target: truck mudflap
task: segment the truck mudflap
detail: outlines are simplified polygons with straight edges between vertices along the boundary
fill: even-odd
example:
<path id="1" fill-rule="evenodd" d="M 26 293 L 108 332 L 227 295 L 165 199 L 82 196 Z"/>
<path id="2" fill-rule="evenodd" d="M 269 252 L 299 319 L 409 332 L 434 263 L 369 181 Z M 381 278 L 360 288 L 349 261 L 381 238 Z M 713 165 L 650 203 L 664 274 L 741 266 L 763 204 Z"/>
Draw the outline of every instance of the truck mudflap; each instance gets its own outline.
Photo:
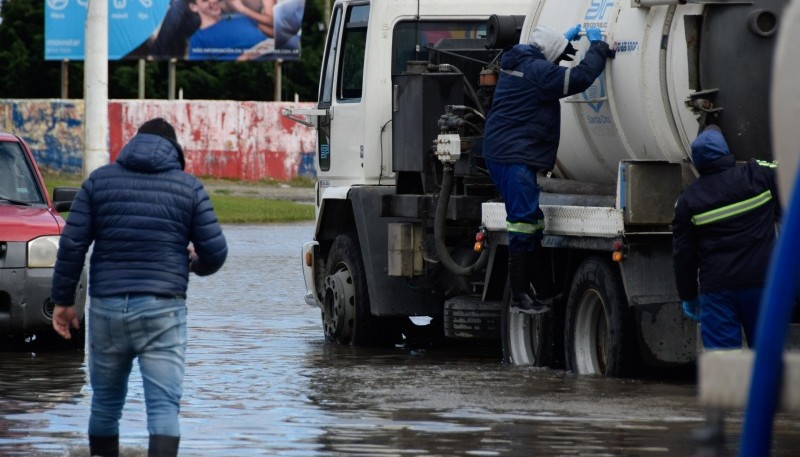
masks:
<path id="1" fill-rule="evenodd" d="M 301 255 L 303 276 L 306 288 L 306 293 L 304 297 L 306 304 L 313 307 L 321 307 L 322 305 L 317 295 L 315 268 L 319 252 L 319 243 L 316 241 L 310 241 L 303 244 Z"/>

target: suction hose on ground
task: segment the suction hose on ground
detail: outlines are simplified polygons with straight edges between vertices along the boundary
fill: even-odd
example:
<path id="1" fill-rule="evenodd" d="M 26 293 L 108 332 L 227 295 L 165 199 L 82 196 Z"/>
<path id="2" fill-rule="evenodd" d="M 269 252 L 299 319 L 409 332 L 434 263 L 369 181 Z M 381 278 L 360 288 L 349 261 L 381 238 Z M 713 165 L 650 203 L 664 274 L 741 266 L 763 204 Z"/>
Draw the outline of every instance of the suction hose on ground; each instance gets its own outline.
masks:
<path id="1" fill-rule="evenodd" d="M 479 257 L 474 264 L 468 267 L 464 267 L 456 263 L 452 258 L 445 243 L 445 224 L 448 205 L 453 183 L 453 175 L 454 171 L 452 165 L 446 164 L 444 166 L 441 188 L 438 199 L 437 204 L 434 223 L 434 231 L 435 245 L 438 256 L 443 265 L 450 271 L 455 274 L 462 276 L 469 276 L 481 270 L 486 264 L 488 260 L 488 249 L 483 249 Z"/>
<path id="2" fill-rule="evenodd" d="M 740 456 L 766 456 L 770 454 L 770 449 L 774 415 L 777 408 L 781 388 L 783 353 L 796 296 L 798 271 L 800 271 L 800 222 L 800 180 L 795 179 L 788 212 L 784 217 L 779 241 L 771 263 L 756 332 L 757 337 L 756 350 L 740 448 Z"/>

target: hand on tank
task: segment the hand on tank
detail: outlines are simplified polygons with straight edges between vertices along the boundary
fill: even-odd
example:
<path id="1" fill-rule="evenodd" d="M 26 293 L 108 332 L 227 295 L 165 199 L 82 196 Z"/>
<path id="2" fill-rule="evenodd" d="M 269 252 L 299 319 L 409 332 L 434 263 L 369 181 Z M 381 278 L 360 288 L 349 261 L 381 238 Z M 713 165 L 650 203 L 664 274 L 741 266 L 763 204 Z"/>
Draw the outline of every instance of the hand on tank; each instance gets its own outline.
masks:
<path id="1" fill-rule="evenodd" d="M 569 41 L 575 41 L 580 39 L 580 37 L 581 25 L 579 24 L 567 30 L 564 34 L 565 38 Z"/>
<path id="2" fill-rule="evenodd" d="M 601 41 L 602 41 L 602 34 L 600 29 L 596 27 L 588 27 L 586 30 L 586 34 L 587 38 L 590 42 Z"/>

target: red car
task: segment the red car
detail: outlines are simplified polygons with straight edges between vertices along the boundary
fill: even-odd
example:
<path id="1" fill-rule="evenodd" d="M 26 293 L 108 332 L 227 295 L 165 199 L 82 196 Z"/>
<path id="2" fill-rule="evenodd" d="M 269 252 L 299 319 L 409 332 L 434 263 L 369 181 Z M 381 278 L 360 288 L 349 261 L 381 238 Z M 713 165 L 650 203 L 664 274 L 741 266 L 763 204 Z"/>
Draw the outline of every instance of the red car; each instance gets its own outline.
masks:
<path id="1" fill-rule="evenodd" d="M 8 341 L 21 341 L 42 340 L 75 347 L 83 348 L 85 326 L 69 341 L 52 338 L 56 335 L 52 327 L 52 315 L 54 306 L 50 299 L 51 282 L 60 235 L 66 223 L 58 211 L 68 211 L 78 188 L 55 188 L 51 200 L 30 149 L 23 139 L 14 135 L 0 132 L 0 337 Z M 82 321 L 86 302 L 86 269 L 85 267 L 75 301 Z"/>

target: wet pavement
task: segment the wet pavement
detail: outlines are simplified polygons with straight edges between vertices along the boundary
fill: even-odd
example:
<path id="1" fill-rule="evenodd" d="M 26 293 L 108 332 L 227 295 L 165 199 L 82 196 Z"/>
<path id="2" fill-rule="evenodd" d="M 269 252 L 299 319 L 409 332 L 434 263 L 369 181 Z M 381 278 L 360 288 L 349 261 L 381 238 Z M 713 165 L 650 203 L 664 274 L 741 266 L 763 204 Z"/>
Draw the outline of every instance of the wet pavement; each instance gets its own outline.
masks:
<path id="1" fill-rule="evenodd" d="M 230 244 L 229 260 L 220 272 L 207 278 L 191 277 L 189 293 L 189 347 L 181 417 L 181 456 L 713 456 L 690 438 L 705 419 L 692 380 L 622 380 L 575 376 L 564 371 L 503 365 L 496 346 L 366 349 L 335 346 L 323 341 L 319 311 L 304 304 L 299 256 L 302 243 L 311 237 L 313 224 L 223 227 Z M 86 435 L 90 397 L 83 352 L 0 351 L 0 456 L 87 456 Z M 121 425 L 121 443 L 124 456 L 146 456 L 147 433 L 141 379 L 135 367 Z M 778 416 L 775 427 L 773 456 L 800 456 L 800 425 L 793 416 Z M 729 414 L 725 425 L 729 440 L 720 455 L 736 455 L 742 414 Z"/>

